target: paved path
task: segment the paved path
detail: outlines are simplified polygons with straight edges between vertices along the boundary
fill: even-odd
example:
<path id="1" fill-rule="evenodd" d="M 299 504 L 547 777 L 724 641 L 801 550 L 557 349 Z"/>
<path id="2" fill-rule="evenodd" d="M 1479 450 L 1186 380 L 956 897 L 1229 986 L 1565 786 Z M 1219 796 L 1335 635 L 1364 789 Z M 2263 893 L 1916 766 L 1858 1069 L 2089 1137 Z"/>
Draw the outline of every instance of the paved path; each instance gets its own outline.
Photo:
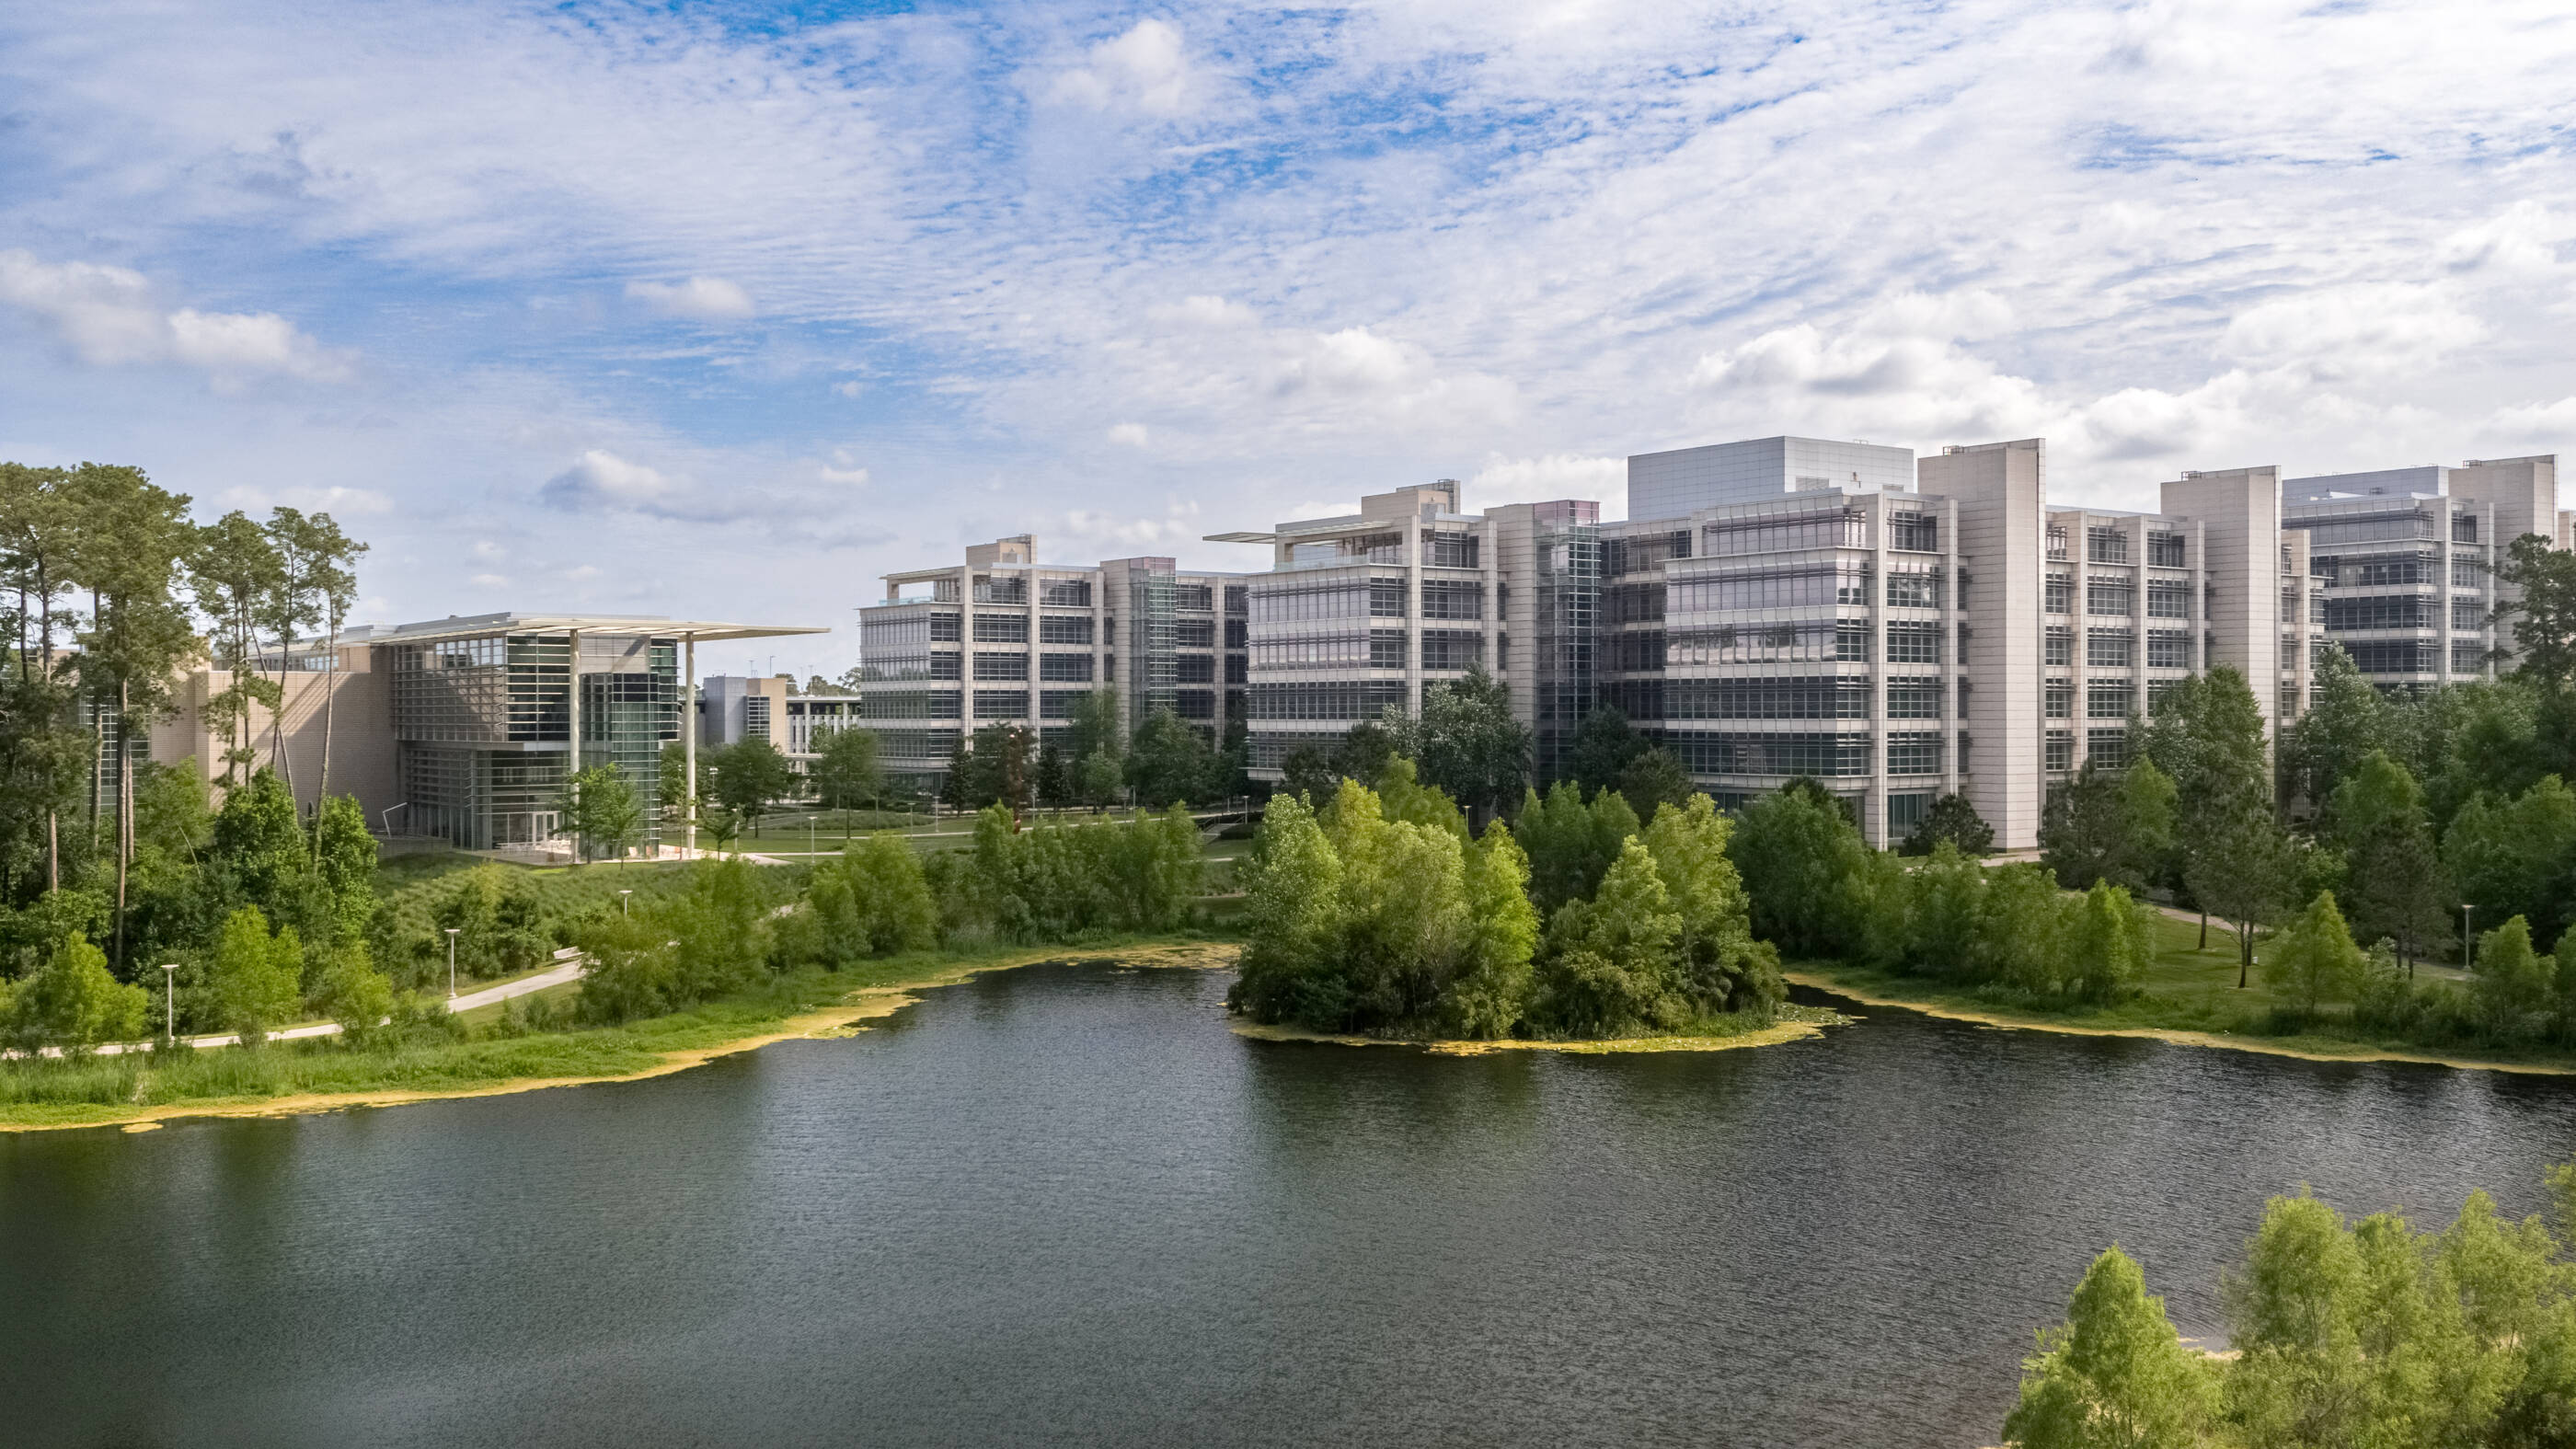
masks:
<path id="1" fill-rule="evenodd" d="M 578 980 L 585 963 L 579 956 L 569 956 L 559 964 L 529 976 L 458 995 L 445 1003 L 450 1012 L 465 1012 Z M 270 1034 L 269 1040 L 294 1040 L 339 1034 L 342 1028 L 335 1021 L 294 1026 Z M 190 1037 L 191 1045 L 202 1048 L 238 1045 L 237 1033 Z M 103 1045 L 95 1049 L 99 1055 L 113 1055 L 131 1051 L 149 1051 L 154 1042 Z M 46 1048 L 44 1055 L 59 1055 L 59 1048 Z"/>

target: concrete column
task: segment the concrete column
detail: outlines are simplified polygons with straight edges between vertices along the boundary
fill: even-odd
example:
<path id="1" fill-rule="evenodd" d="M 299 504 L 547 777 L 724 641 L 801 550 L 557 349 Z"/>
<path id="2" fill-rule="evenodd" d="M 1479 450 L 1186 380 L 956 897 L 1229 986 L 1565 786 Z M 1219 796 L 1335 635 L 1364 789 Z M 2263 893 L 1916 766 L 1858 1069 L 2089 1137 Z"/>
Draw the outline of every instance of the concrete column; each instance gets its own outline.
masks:
<path id="1" fill-rule="evenodd" d="M 1967 713 L 1961 693 L 1965 672 L 1963 628 L 1967 617 L 1960 583 L 1959 506 L 1955 498 L 1943 499 L 1940 523 L 1944 548 L 1943 625 L 1949 644 L 1943 669 L 1942 717 L 1937 723 L 1945 736 L 1943 794 L 1959 793 L 1966 763 L 1957 745 Z"/>
<path id="2" fill-rule="evenodd" d="M 2149 564 L 2147 521 L 2143 516 L 2129 520 L 2131 607 L 2129 622 L 2132 646 L 2132 714 L 2143 719 L 2148 709 L 2148 673 L 2146 635 L 2146 617 Z M 2132 739 L 2129 743 L 2133 757 L 2137 742 Z"/>
<path id="3" fill-rule="evenodd" d="M 1404 520 L 1405 617 L 1402 621 L 1405 641 L 1405 687 L 1409 712 L 1418 719 L 1422 711 L 1424 681 L 1421 657 L 1421 589 L 1426 542 L 1423 519 L 1417 514 Z"/>
<path id="4" fill-rule="evenodd" d="M 582 722 L 581 705 L 580 634 L 578 630 L 568 631 L 569 677 L 568 705 L 569 709 L 569 771 L 578 772 L 581 767 Z"/>
<path id="5" fill-rule="evenodd" d="M 1026 726 L 1034 743 L 1041 731 L 1041 700 L 1039 659 L 1041 627 L 1040 600 L 1044 589 L 1036 564 L 1035 550 L 1032 544 L 1026 575 L 1028 595 L 1026 602 L 1027 638 L 1025 649 L 1028 661 Z"/>
<path id="6" fill-rule="evenodd" d="M 691 633 L 683 636 L 683 653 L 681 703 L 687 797 L 685 801 L 684 851 L 694 854 L 697 825 L 697 766 L 698 740 L 701 727 L 694 657 L 695 635 Z"/>
<path id="7" fill-rule="evenodd" d="M 1506 662 L 1501 656 L 1500 543 L 1498 524 L 1489 518 L 1478 525 L 1481 574 L 1483 651 L 1488 669 L 1498 678 L 1507 678 Z"/>
<path id="8" fill-rule="evenodd" d="M 1869 496 L 1870 573 L 1866 588 L 1868 639 L 1866 670 L 1868 689 L 1869 772 L 1866 780 L 1862 827 L 1869 844 L 1884 849 L 1891 845 L 1888 823 L 1889 776 L 1886 749 L 1886 611 L 1889 592 L 1887 532 L 1890 525 L 1889 495 L 1882 493 Z"/>

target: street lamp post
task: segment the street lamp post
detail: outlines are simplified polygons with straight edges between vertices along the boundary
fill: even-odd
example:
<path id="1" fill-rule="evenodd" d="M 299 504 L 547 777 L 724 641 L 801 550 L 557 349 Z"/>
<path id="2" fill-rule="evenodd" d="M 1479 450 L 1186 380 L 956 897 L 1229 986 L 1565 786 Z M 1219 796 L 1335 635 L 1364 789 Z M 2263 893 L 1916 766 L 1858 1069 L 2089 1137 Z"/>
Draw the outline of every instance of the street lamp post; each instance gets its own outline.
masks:
<path id="1" fill-rule="evenodd" d="M 178 968 L 178 963 L 164 963 L 161 967 L 165 973 L 165 1043 L 175 1046 L 175 972 Z"/>
<path id="2" fill-rule="evenodd" d="M 456 946 L 460 928 L 450 927 L 444 929 L 449 938 L 450 976 L 450 1000 L 456 998 Z"/>
<path id="3" fill-rule="evenodd" d="M 2474 936 L 2471 924 L 2472 910 L 2472 903 L 2463 903 L 2461 908 L 2463 913 L 2463 934 L 2464 972 L 2473 972 L 2474 950 Z"/>
<path id="4" fill-rule="evenodd" d="M 630 903 L 627 898 L 631 897 L 632 892 L 631 888 L 622 888 L 618 892 L 621 898 L 621 918 L 625 917 L 630 914 L 628 907 Z"/>

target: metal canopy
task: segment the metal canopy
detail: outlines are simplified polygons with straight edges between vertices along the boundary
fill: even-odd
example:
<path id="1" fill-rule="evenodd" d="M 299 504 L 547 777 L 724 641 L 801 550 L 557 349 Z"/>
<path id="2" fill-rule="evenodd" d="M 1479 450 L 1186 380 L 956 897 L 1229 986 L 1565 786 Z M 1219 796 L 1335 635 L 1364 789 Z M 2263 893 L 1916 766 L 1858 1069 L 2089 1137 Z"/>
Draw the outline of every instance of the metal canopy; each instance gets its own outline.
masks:
<path id="1" fill-rule="evenodd" d="M 1269 532 L 1241 531 L 1202 536 L 1204 541 L 1249 544 L 1263 544 L 1275 542 L 1276 534 Z"/>
<path id="2" fill-rule="evenodd" d="M 587 636 L 625 638 L 693 638 L 702 642 L 830 633 L 828 626 L 761 625 L 730 622 L 675 620 L 658 616 L 496 613 L 390 626 L 374 626 L 346 631 L 336 643 L 343 645 L 434 642 L 499 634 L 537 634 L 578 632 Z"/>

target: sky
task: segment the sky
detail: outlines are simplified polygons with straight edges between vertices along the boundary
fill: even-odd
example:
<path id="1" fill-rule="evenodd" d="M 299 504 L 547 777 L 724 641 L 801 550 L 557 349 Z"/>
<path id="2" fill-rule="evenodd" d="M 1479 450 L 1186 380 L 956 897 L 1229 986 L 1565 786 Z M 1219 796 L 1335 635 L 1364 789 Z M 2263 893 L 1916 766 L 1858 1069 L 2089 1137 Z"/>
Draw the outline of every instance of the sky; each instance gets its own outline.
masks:
<path id="1" fill-rule="evenodd" d="M 2274 464 L 2295 475 L 2560 451 L 2576 430 L 2576 9 L 2557 3 L 1697 4 L 1685 0 L 1389 3 L 1293 8 L 323 0 L 15 0 L 0 9 L 0 459 L 139 464 L 199 510 L 325 509 L 366 541 L 360 619 L 391 622 L 503 609 L 619 612 L 835 626 L 701 669 L 840 673 L 884 571 L 956 561 L 964 544 L 1032 531 L 1047 562 L 1168 553 L 1195 567 L 1262 567 L 1260 551 L 1201 536 L 1345 510 L 1360 493 L 1455 476 L 1469 505 L 1586 496 L 1622 517 L 1627 454 L 1792 431 L 1914 447 L 2045 436 L 2054 498 L 2140 508 L 2178 471 Z"/>

